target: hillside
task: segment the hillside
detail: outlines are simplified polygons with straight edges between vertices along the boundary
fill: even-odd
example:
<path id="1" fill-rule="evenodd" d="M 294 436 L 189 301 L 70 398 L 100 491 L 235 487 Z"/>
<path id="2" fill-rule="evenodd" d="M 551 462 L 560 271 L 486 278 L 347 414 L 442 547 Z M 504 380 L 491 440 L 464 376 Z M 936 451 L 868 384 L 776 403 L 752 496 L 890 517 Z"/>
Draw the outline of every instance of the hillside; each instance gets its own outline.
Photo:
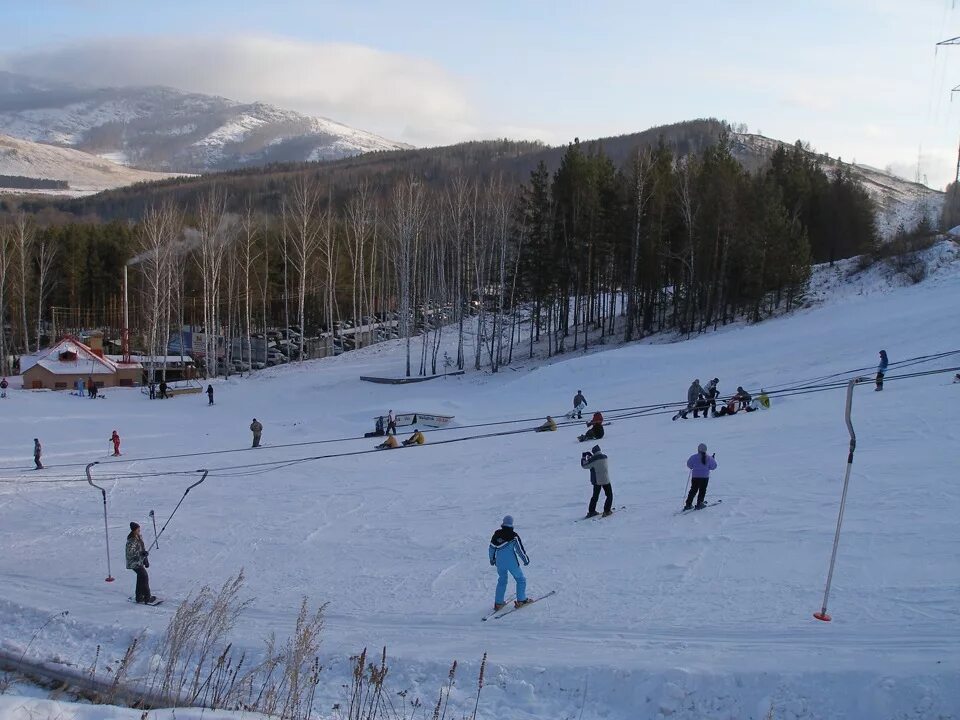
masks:
<path id="1" fill-rule="evenodd" d="M 160 180 L 176 176 L 172 174 L 133 169 L 81 151 L 38 143 L 0 135 L 0 175 L 4 175 L 63 180 L 69 183 L 69 188 L 62 190 L 21 190 L 5 188 L 0 181 L 0 194 L 33 193 L 64 197 L 77 197 L 136 183 Z"/>
<path id="2" fill-rule="evenodd" d="M 199 173 L 279 162 L 330 160 L 373 151 L 395 150 L 406 146 L 325 118 L 312 117 L 264 103 L 242 103 L 219 97 L 185 92 L 164 87 L 88 88 L 0 72 L 0 133 L 27 140 L 82 150 L 130 166 L 149 170 Z"/>
<path id="3" fill-rule="evenodd" d="M 683 342 L 640 342 L 598 352 L 405 386 L 362 384 L 358 375 L 396 376 L 403 361 L 403 342 L 388 342 L 332 358 L 216 383 L 216 406 L 197 396 L 151 402 L 135 389 L 107 390 L 107 399 L 90 404 L 64 393 L 10 391 L 0 423 L 0 612 L 3 652 L 87 669 L 120 658 L 131 638 L 143 633 L 132 675 L 144 678 L 171 659 L 155 649 L 180 600 L 245 568 L 250 605 L 230 637 L 251 663 L 263 657 L 262 638 L 289 634 L 304 596 L 312 607 L 327 602 L 316 713 L 335 719 L 353 677 L 350 658 L 366 647 L 377 662 L 385 645 L 390 666 L 385 693 L 403 709 L 419 698 L 428 718 L 454 658 L 460 661 L 447 717 L 471 715 L 480 658 L 488 653 L 477 718 L 621 720 L 954 718 L 960 714 L 960 621 L 956 612 L 960 543 L 955 513 L 960 487 L 951 481 L 960 434 L 954 422 L 959 389 L 945 373 L 903 378 L 905 374 L 958 365 L 960 266 L 955 245 L 947 242 L 928 251 L 929 277 L 918 285 L 891 287 L 878 266 L 860 275 L 849 293 L 833 283 L 855 263 L 817 268 L 814 279 L 822 304 L 756 325 L 739 324 Z M 564 413 L 578 387 L 610 423 L 600 446 L 609 455 L 617 512 L 609 519 L 581 522 L 591 487 L 580 465 L 579 423 L 546 434 L 529 431 L 546 415 Z M 486 561 L 489 536 L 509 512 L 532 560 L 525 571 L 532 596 L 556 589 L 556 596 L 497 620 L 480 622 L 493 600 L 496 574 Z M 833 623 L 816 622 L 832 544 L 848 447 L 842 388 L 790 394 L 783 390 L 870 372 L 881 347 L 892 361 L 883 393 L 866 383 L 855 389 L 852 418 L 858 440 L 830 604 Z M 723 397 L 737 386 L 774 391 L 772 409 L 724 418 L 670 422 L 670 412 L 639 412 L 637 407 L 681 401 L 692 378 L 719 377 Z M 387 409 L 454 414 L 452 429 L 427 432 L 427 445 L 377 453 L 361 434 Z M 163 525 L 185 498 L 150 557 L 151 588 L 168 602 L 154 609 L 128 604 L 134 574 L 123 569 L 123 536 L 134 519 L 151 542 L 150 510 Z M 678 517 L 688 475 L 684 462 L 702 441 L 719 462 L 706 496 L 722 503 Z M 114 583 L 106 583 L 101 495 L 78 476 L 94 460 L 93 477 L 106 488 Z M 253 416 L 263 421 L 265 448 L 250 450 L 247 426 Z M 123 459 L 108 460 L 104 441 L 115 427 L 123 437 Z M 47 470 L 30 472 L 29 449 L 39 434 Z M 199 467 L 211 470 L 207 480 L 185 495 Z M 68 714 L 72 708 L 38 703 L 37 710 Z M 919 357 L 947 351 L 955 354 L 932 362 Z"/>

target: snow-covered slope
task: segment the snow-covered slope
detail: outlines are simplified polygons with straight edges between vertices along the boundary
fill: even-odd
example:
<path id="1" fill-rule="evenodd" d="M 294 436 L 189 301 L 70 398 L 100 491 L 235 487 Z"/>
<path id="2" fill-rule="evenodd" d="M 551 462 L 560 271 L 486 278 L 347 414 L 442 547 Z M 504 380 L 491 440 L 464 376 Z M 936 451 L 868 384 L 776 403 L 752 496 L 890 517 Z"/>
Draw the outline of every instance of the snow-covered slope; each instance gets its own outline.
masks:
<path id="1" fill-rule="evenodd" d="M 238 645 L 256 652 L 268 632 L 288 633 L 302 597 L 329 605 L 317 710 L 328 718 L 350 680 L 349 655 L 385 645 L 393 661 L 387 686 L 398 703 L 421 697 L 431 708 L 453 658 L 461 661 L 448 718 L 471 714 L 479 657 L 489 652 L 478 718 L 698 719 L 960 718 L 960 533 L 956 519 L 959 385 L 943 374 L 897 381 L 898 374 L 959 364 L 956 357 L 897 370 L 896 362 L 958 348 L 960 271 L 955 245 L 944 244 L 924 283 L 882 288 L 883 274 L 875 267 L 859 280 L 871 293 L 828 293 L 829 276 L 818 279 L 825 303 L 786 317 L 669 344 L 640 343 L 544 364 L 521 361 L 495 375 L 480 373 L 404 386 L 362 384 L 359 375 L 398 375 L 403 365 L 403 344 L 391 342 L 304 365 L 272 368 L 253 377 L 216 383 L 216 406 L 197 396 L 151 402 L 135 390 L 115 389 L 94 404 L 63 393 L 10 392 L 0 417 L 0 612 L 3 648 L 37 658 L 56 656 L 88 668 L 100 644 L 103 658 L 118 658 L 131 637 L 143 630 L 147 644 L 157 639 L 180 601 L 204 582 L 216 585 L 244 566 L 254 600 L 235 635 Z M 719 377 L 721 391 L 801 384 L 810 379 L 872 366 L 881 347 L 894 363 L 882 394 L 866 384 L 856 389 L 852 417 L 858 441 L 830 606 L 833 623 L 817 622 L 848 449 L 842 389 L 774 399 L 772 409 L 725 418 L 671 422 L 669 413 L 632 416 L 621 408 L 681 400 L 692 378 Z M 491 437 L 488 433 L 531 427 L 546 414 L 561 415 L 578 388 L 612 420 L 600 445 L 608 452 L 618 511 L 612 518 L 580 523 L 590 490 L 574 428 Z M 503 515 L 511 512 L 533 562 L 526 570 L 531 594 L 557 589 L 556 596 L 499 620 L 479 622 L 492 603 L 496 575 L 487 562 L 487 542 Z M 150 557 L 152 588 L 169 602 L 155 609 L 132 606 L 133 574 L 123 569 L 123 538 L 129 520 L 141 522 L 151 540 L 150 509 L 162 525 L 194 477 L 154 474 L 210 468 L 208 480 L 190 492 Z M 427 446 L 367 454 L 375 439 L 284 445 L 357 437 L 388 409 L 454 414 L 457 429 L 427 432 Z M 704 441 L 719 463 L 707 495 L 723 503 L 691 515 L 675 516 L 688 480 L 685 460 Z M 93 475 L 108 491 L 114 584 L 103 583 L 106 572 L 100 494 L 82 480 L 83 465 L 98 459 Z M 47 471 L 28 472 L 33 437 L 44 442 Z M 108 460 L 106 439 L 115 427 L 123 438 L 123 459 Z M 250 418 L 263 421 L 265 448 L 249 450 Z M 511 418 L 528 419 L 513 426 L 463 427 Z M 234 449 L 235 453 L 150 459 L 187 453 Z M 37 632 L 53 612 L 71 611 Z"/>
<path id="2" fill-rule="evenodd" d="M 882 238 L 888 238 L 895 234 L 901 225 L 907 229 L 912 229 L 924 218 L 931 220 L 931 227 L 937 227 L 943 206 L 945 195 L 924 185 L 906 180 L 869 166 L 826 159 L 822 165 L 828 173 L 841 164 L 856 176 L 877 203 L 877 228 Z M 791 147 L 785 143 L 760 135 L 744 133 L 732 133 L 733 152 L 748 169 L 754 169 L 765 163 L 778 147 Z"/>
<path id="3" fill-rule="evenodd" d="M 122 88 L 83 88 L 0 72 L 0 132 L 27 140 L 71 147 L 108 157 L 124 164 L 147 169 L 200 172 L 276 162 L 333 159 L 379 150 L 392 150 L 408 146 L 323 118 L 313 117 L 262 103 L 245 104 L 220 97 L 187 93 L 164 87 Z"/>
<path id="4" fill-rule="evenodd" d="M 135 169 L 81 151 L 38 143 L 0 135 L 0 175 L 5 175 L 68 181 L 69 190 L 24 190 L 4 188 L 0 180 L 0 193 L 40 193 L 52 195 L 80 196 L 144 181 L 160 180 L 174 175 Z"/>

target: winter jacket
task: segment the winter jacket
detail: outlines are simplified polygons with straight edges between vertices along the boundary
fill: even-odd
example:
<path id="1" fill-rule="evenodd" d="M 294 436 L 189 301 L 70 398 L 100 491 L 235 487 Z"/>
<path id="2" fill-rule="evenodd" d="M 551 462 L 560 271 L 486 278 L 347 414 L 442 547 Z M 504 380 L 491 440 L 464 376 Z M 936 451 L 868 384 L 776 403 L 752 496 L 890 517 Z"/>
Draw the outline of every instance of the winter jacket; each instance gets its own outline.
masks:
<path id="1" fill-rule="evenodd" d="M 425 437 L 421 431 L 416 430 L 411 436 L 404 444 L 414 444 L 423 445 L 425 442 Z"/>
<path id="2" fill-rule="evenodd" d="M 593 414 L 592 419 L 586 424 L 589 426 L 603 426 L 603 415 L 598 411 Z"/>
<path id="3" fill-rule="evenodd" d="M 885 373 L 887 369 L 888 365 L 888 360 L 887 356 L 885 352 L 881 352 L 881 359 L 879 364 L 877 368 L 877 373 Z"/>
<path id="4" fill-rule="evenodd" d="M 511 566 L 516 565 L 518 560 L 527 566 L 530 561 L 519 535 L 512 528 L 500 527 L 493 535 L 488 550 L 488 557 L 491 565 L 504 566 Z"/>
<path id="5" fill-rule="evenodd" d="M 34 448 L 34 457 L 38 459 L 41 455 L 41 445 L 39 441 L 35 441 Z"/>
<path id="6" fill-rule="evenodd" d="M 125 553 L 126 557 L 126 568 L 130 570 L 135 570 L 143 567 L 143 562 L 144 558 L 147 554 L 142 538 L 136 536 L 132 534 L 128 536 Z"/>
<path id="7" fill-rule="evenodd" d="M 717 469 L 717 462 L 712 456 L 704 455 L 706 462 L 703 461 L 699 452 L 691 455 L 687 462 L 687 466 L 692 472 L 693 479 L 704 479 L 709 478 L 710 471 Z"/>
<path id="8" fill-rule="evenodd" d="M 546 422 L 537 428 L 536 429 L 537 432 L 550 431 L 557 431 L 557 424 L 552 418 L 548 418 Z"/>
<path id="9" fill-rule="evenodd" d="M 590 471 L 590 480 L 592 485 L 610 485 L 608 465 L 608 457 L 601 452 L 582 456 L 581 461 L 581 466 Z"/>
<path id="10" fill-rule="evenodd" d="M 712 380 L 711 380 L 706 387 L 704 394 L 709 398 L 714 398 L 719 396 L 718 383 Z"/>
<path id="11" fill-rule="evenodd" d="M 578 393 L 574 398 L 573 403 L 573 407 L 576 408 L 587 405 L 588 404 L 585 398 L 582 393 Z"/>
<path id="12" fill-rule="evenodd" d="M 692 407 L 700 398 L 704 394 L 702 388 L 698 382 L 693 382 L 688 390 L 688 405 Z"/>
<path id="13" fill-rule="evenodd" d="M 263 427 L 259 421 L 255 421 L 250 424 L 250 429 L 254 434 L 258 435 L 262 433 Z"/>

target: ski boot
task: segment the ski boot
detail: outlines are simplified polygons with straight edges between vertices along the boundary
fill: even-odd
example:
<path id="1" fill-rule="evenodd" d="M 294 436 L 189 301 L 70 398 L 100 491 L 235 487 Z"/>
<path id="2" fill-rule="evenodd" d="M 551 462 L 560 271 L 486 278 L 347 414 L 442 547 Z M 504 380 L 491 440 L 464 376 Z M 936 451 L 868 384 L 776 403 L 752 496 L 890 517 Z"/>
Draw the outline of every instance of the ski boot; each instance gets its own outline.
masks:
<path id="1" fill-rule="evenodd" d="M 608 510 L 610 511 L 605 511 L 602 513 L 602 517 L 608 517 L 613 514 L 613 510 Z"/>
<path id="2" fill-rule="evenodd" d="M 521 608 L 526 605 L 530 604 L 534 601 L 530 599 L 523 600 L 514 600 L 514 607 L 517 609 Z"/>
<path id="3" fill-rule="evenodd" d="M 595 517 L 601 514 L 595 511 L 590 511 L 592 512 L 588 512 L 584 519 L 587 519 Z"/>
<path id="4" fill-rule="evenodd" d="M 506 608 L 506 603 L 496 603 L 495 601 L 494 608 L 494 612 L 498 612 L 504 608 L 505 606 Z"/>

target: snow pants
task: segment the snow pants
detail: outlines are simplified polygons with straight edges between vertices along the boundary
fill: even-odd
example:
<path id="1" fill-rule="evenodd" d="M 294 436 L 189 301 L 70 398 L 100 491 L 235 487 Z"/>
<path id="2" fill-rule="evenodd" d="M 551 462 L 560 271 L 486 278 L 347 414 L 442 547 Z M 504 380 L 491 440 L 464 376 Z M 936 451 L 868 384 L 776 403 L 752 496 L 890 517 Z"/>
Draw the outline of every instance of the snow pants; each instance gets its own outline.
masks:
<path id="1" fill-rule="evenodd" d="M 516 584 L 516 599 L 522 601 L 526 599 L 526 580 L 515 553 L 509 551 L 498 554 L 497 559 L 498 582 L 496 587 L 495 604 L 503 604 L 508 581 L 508 573 L 514 577 Z"/>
<path id="2" fill-rule="evenodd" d="M 41 457 L 39 454 L 35 454 L 34 457 L 35 465 L 35 469 L 43 469 L 43 466 L 41 461 Z"/>
<path id="3" fill-rule="evenodd" d="M 884 373 L 879 371 L 876 376 L 876 390 L 883 390 L 883 385 Z"/>
<path id="4" fill-rule="evenodd" d="M 145 602 L 149 600 L 151 596 L 148 574 L 145 568 L 139 567 L 134 570 L 137 576 L 136 585 L 135 600 L 138 602 Z"/>
<path id="5" fill-rule="evenodd" d="M 605 485 L 593 485 L 593 491 L 588 510 L 588 514 L 592 514 L 596 512 L 596 507 L 600 494 L 602 488 L 605 495 L 604 512 L 609 513 L 612 509 L 613 498 L 612 485 L 609 483 Z"/>
<path id="6" fill-rule="evenodd" d="M 253 448 L 259 447 L 261 438 L 261 433 L 256 433 L 256 431 L 253 435 L 253 440 L 252 447 L 255 447 Z"/>
<path id="7" fill-rule="evenodd" d="M 709 478 L 692 478 L 690 490 L 686 499 L 685 507 L 691 507 L 695 495 L 697 497 L 697 504 L 701 506 L 704 502 L 706 492 Z"/>

